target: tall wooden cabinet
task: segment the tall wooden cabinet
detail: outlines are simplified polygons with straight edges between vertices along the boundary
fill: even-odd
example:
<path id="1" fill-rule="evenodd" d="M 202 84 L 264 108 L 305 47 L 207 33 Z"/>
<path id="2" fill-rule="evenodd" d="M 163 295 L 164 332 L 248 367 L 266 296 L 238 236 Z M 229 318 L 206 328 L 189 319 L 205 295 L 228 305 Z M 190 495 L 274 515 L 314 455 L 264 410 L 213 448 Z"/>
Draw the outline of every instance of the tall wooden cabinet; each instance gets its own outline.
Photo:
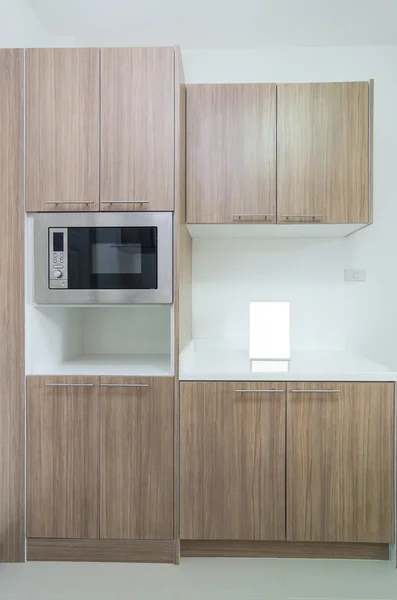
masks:
<path id="1" fill-rule="evenodd" d="M 173 435 L 173 378 L 130 378 L 126 377 L 110 378 L 101 377 L 100 438 L 100 537 L 119 539 L 173 539 Z"/>
<path id="2" fill-rule="evenodd" d="M 31 211 L 80 211 L 99 210 L 99 49 L 93 49 L 61 48 L 63 49 L 30 49 L 26 51 L 26 210 Z"/>
<path id="3" fill-rule="evenodd" d="M 394 384 L 384 383 L 289 383 L 287 406 L 287 539 L 295 541 L 358 542 L 390 543 L 394 541 L 393 477 L 394 453 Z"/>
<path id="4" fill-rule="evenodd" d="M 180 416 L 181 423 L 180 458 L 180 534 L 182 539 L 269 540 L 285 540 L 285 449 L 286 387 L 285 383 L 182 382 Z"/>
<path id="5" fill-rule="evenodd" d="M 282 84 L 277 86 L 277 208 L 278 222 L 365 223 L 369 221 L 369 88 L 366 82 Z"/>
<path id="6" fill-rule="evenodd" d="M 99 377 L 42 377 L 32 376 L 27 378 L 27 536 L 43 538 L 99 538 L 98 471 L 99 467 L 98 452 L 99 408 Z"/>
<path id="7" fill-rule="evenodd" d="M 101 210 L 143 210 L 172 211 L 174 207 L 174 169 L 175 123 L 174 100 L 175 96 L 174 77 L 174 48 L 103 48 L 101 52 Z"/>
<path id="8" fill-rule="evenodd" d="M 202 85 L 187 85 L 187 222 L 193 223 L 276 222 L 276 84 L 236 84 Z"/>
<path id="9" fill-rule="evenodd" d="M 0 204 L 1 208 L 0 227 L 0 336 L 2 342 L 0 353 L 0 379 L 1 383 L 0 402 L 0 562 L 23 562 L 25 553 L 24 534 L 24 209 L 23 182 L 24 164 L 23 153 L 24 147 L 23 130 L 23 84 L 24 72 L 23 49 L 0 49 Z"/>

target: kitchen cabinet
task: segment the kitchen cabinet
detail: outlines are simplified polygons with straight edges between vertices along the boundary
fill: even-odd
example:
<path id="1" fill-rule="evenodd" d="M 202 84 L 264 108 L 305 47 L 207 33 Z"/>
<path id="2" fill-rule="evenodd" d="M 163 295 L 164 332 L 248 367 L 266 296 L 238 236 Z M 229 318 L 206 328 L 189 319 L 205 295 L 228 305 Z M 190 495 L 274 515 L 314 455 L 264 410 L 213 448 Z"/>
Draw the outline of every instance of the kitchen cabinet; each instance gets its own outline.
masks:
<path id="1" fill-rule="evenodd" d="M 187 223 L 276 222 L 276 84 L 237 84 L 203 85 L 187 85 Z"/>
<path id="2" fill-rule="evenodd" d="M 29 376 L 27 380 L 27 537 L 32 538 L 99 538 L 98 474 L 99 378 L 77 376 L 59 377 Z"/>
<path id="3" fill-rule="evenodd" d="M 293 541 L 334 542 L 367 542 L 390 543 L 394 541 L 393 503 L 394 427 L 394 385 L 387 383 L 289 383 L 287 401 L 287 539 Z"/>
<path id="4" fill-rule="evenodd" d="M 174 429 L 173 425 L 174 411 L 173 395 L 174 379 L 170 377 L 137 378 L 133 377 L 101 377 L 100 434 L 100 538 L 162 540 L 173 539 L 173 492 L 174 488 L 173 459 Z"/>
<path id="5" fill-rule="evenodd" d="M 93 49 L 61 48 L 63 49 L 27 49 L 26 54 L 26 210 L 35 212 L 42 211 L 99 211 L 99 108 L 100 104 L 99 87 L 99 49 Z"/>
<path id="6" fill-rule="evenodd" d="M 25 498 L 24 481 L 24 328 L 24 163 L 23 155 L 24 143 L 24 113 L 23 108 L 24 86 L 24 61 L 22 49 L 0 49 L 0 202 L 1 206 L 0 233 L 0 336 L 2 342 L 0 353 L 0 378 L 1 382 L 0 405 L 0 563 L 11 562 L 23 562 L 25 558 L 24 519 L 24 502 Z"/>
<path id="7" fill-rule="evenodd" d="M 180 533 L 182 539 L 269 540 L 285 540 L 285 448 L 286 384 L 267 382 L 181 382 L 180 389 Z"/>
<path id="8" fill-rule="evenodd" d="M 101 210 L 125 211 L 129 210 L 172 211 L 174 207 L 174 170 L 175 124 L 174 101 L 175 97 L 174 74 L 174 48 L 103 48 L 101 54 Z"/>
<path id="9" fill-rule="evenodd" d="M 369 204 L 369 88 L 367 82 L 350 82 L 346 83 L 321 83 L 283 84 L 277 85 L 277 222 L 282 223 L 366 223 L 370 221 Z"/>

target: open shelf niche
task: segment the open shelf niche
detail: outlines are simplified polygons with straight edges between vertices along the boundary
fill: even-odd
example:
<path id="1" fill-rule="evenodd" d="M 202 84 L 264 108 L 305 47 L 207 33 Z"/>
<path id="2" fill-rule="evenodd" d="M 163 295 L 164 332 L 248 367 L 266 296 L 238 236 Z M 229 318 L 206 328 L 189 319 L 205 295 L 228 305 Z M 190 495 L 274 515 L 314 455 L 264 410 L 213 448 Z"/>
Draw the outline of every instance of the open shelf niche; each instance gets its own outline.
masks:
<path id="1" fill-rule="evenodd" d="M 172 315 L 172 308 L 167 306 L 74 307 L 66 306 L 57 307 L 51 306 L 46 307 L 28 306 L 27 310 L 26 351 L 26 374 L 57 375 L 113 375 L 168 376 L 173 374 L 172 339 L 171 331 Z"/>

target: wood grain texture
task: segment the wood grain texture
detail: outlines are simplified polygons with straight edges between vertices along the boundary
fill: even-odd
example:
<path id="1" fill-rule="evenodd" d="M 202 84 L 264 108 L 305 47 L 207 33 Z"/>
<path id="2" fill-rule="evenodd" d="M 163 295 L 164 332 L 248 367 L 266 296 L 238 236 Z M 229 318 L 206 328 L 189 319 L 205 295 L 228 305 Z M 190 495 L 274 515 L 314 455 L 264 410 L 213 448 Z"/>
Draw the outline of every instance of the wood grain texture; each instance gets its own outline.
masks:
<path id="1" fill-rule="evenodd" d="M 0 562 L 24 562 L 24 556 L 24 212 L 23 179 L 24 170 L 23 105 L 23 89 L 24 65 L 23 50 L 0 49 L 0 202 L 1 208 L 0 231 L 0 337 L 2 344 L 0 355 L 0 378 L 1 382 L 0 405 Z"/>
<path id="2" fill-rule="evenodd" d="M 185 306 L 189 303 L 189 286 L 186 286 L 186 276 L 184 276 L 186 269 L 185 243 L 187 229 L 185 225 L 186 213 L 186 89 L 181 51 L 180 47 L 175 47 L 175 173 L 175 202 L 174 225 L 174 310 L 173 314 L 174 338 L 174 469 L 174 525 L 175 553 L 174 560 L 175 564 L 179 564 L 180 557 L 179 538 L 179 392 L 179 357 L 184 335 L 181 332 L 182 324 L 189 321 L 189 308 Z M 190 281 L 190 298 L 191 296 L 191 279 Z M 191 314 L 191 299 L 190 301 L 190 316 Z"/>
<path id="3" fill-rule="evenodd" d="M 364 82 L 344 83 L 277 84 L 277 206 L 278 222 L 367 223 L 369 219 L 368 208 L 368 83 Z M 291 218 L 287 220 L 284 215 L 308 215 L 306 218 Z M 311 220 L 310 215 L 321 215 Z"/>
<path id="4" fill-rule="evenodd" d="M 389 560 L 389 544 L 332 543 L 299 542 L 275 541 L 254 541 L 232 540 L 181 540 L 181 557 L 240 557 L 285 558 L 319 558 L 352 559 Z"/>
<path id="5" fill-rule="evenodd" d="M 101 210 L 127 211 L 138 210 L 172 211 L 174 207 L 174 48 L 103 48 L 101 52 Z M 148 203 L 140 204 L 109 204 L 109 202 L 123 202 L 142 201 Z"/>
<path id="6" fill-rule="evenodd" d="M 187 86 L 187 223 L 276 222 L 276 84 L 200 84 Z M 239 218 L 233 215 L 251 215 Z M 264 217 L 265 213 L 273 216 Z"/>
<path id="7" fill-rule="evenodd" d="M 122 540 L 111 540 L 75 539 L 71 540 L 61 539 L 48 539 L 32 538 L 27 540 L 27 561 L 34 561 L 111 562 L 137 562 L 160 563 L 173 563 L 175 541 L 151 540 L 142 541 Z"/>
<path id="8" fill-rule="evenodd" d="M 26 51 L 26 211 L 99 211 L 99 49 L 57 48 L 59 49 L 30 49 Z M 57 202 L 72 204 L 52 204 Z"/>
<path id="9" fill-rule="evenodd" d="M 374 176 L 374 108 L 374 81 L 372 78 L 369 83 L 369 222 L 373 224 L 373 209 L 374 211 L 373 202 Z"/>
<path id="10" fill-rule="evenodd" d="M 29 376 L 27 382 L 27 537 L 64 538 L 95 538 L 99 537 L 98 520 L 99 511 L 98 502 L 98 441 L 99 437 L 98 422 L 99 378 L 78 376 L 57 377 Z M 95 384 L 91 387 L 76 387 L 65 385 L 53 387 L 46 384 Z"/>
<path id="11" fill-rule="evenodd" d="M 174 411 L 173 389 L 174 381 L 172 377 L 139 378 L 133 377 L 101 377 L 100 422 L 100 538 L 137 539 L 173 539 L 173 483 L 174 429 L 173 425 Z M 143 384 L 149 387 L 126 387 L 125 384 Z M 107 384 L 119 384 L 121 387 L 106 387 Z"/>
<path id="12" fill-rule="evenodd" d="M 181 522 L 180 531 L 182 539 L 231 539 L 272 540 L 285 539 L 285 409 L 286 401 L 284 393 L 235 393 L 236 389 L 258 390 L 265 389 L 285 390 L 286 383 L 258 382 L 254 383 L 218 382 L 181 382 L 180 416 L 181 454 L 180 478 L 181 496 Z"/>
<path id="13" fill-rule="evenodd" d="M 192 239 L 186 225 L 181 225 L 179 233 L 180 245 L 179 278 L 179 325 L 179 352 L 181 352 L 184 348 L 192 339 L 192 320 L 193 315 L 192 308 Z"/>
<path id="14" fill-rule="evenodd" d="M 392 543 L 394 538 L 393 480 L 394 458 L 394 384 L 384 383 L 333 383 L 288 383 L 287 418 L 287 540 L 298 541 Z M 292 393 L 292 389 L 316 390 L 321 389 L 339 389 L 340 393 Z"/>

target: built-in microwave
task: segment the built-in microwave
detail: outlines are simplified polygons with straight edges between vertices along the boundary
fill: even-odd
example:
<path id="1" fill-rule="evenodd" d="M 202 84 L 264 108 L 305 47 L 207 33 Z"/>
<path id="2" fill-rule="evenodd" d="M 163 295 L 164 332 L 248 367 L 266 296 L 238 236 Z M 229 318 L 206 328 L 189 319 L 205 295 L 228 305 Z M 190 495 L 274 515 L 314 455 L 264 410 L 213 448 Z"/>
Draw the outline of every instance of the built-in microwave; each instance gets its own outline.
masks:
<path id="1" fill-rule="evenodd" d="M 43 213 L 34 215 L 34 303 L 41 304 L 166 304 L 173 302 L 173 236 L 172 213 L 160 212 L 141 212 L 109 213 Z"/>

